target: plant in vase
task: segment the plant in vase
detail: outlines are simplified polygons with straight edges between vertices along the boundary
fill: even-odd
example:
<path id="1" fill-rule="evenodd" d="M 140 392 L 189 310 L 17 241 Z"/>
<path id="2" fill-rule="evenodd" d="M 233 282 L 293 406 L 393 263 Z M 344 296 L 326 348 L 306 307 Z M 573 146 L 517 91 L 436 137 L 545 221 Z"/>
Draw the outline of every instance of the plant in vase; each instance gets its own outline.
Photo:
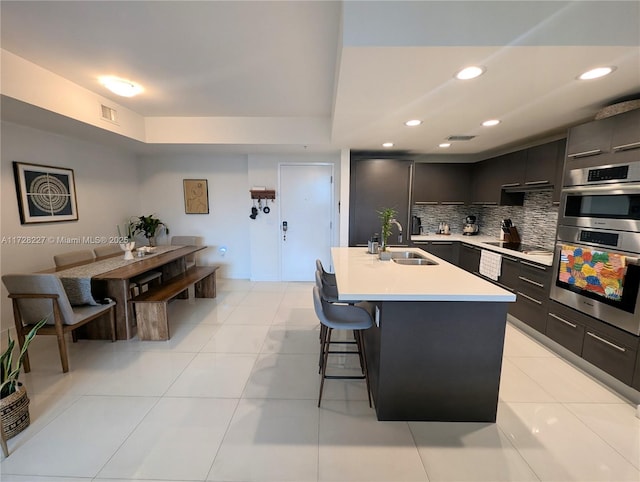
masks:
<path id="1" fill-rule="evenodd" d="M 23 360 L 26 355 L 28 347 L 39 329 L 46 323 L 47 319 L 43 319 L 34 325 L 25 338 L 17 360 L 14 367 L 13 354 L 15 343 L 8 333 L 8 344 L 6 349 L 0 357 L 0 417 L 3 430 L 7 439 L 16 435 L 27 427 L 30 423 L 28 406 L 29 401 L 25 387 L 18 380 Z"/>
<path id="2" fill-rule="evenodd" d="M 143 234 L 147 239 L 149 246 L 155 246 L 155 237 L 163 231 L 167 234 L 169 234 L 169 229 L 166 224 L 157 218 L 153 215 L 132 217 L 129 226 L 130 231 L 132 236 L 139 233 Z"/>
<path id="3" fill-rule="evenodd" d="M 382 244 L 380 250 L 380 259 L 385 260 L 391 259 L 391 254 L 387 250 L 387 240 L 391 233 L 391 224 L 393 219 L 394 221 L 397 211 L 392 208 L 384 208 L 378 212 L 379 218 L 381 222 L 381 234 Z"/>

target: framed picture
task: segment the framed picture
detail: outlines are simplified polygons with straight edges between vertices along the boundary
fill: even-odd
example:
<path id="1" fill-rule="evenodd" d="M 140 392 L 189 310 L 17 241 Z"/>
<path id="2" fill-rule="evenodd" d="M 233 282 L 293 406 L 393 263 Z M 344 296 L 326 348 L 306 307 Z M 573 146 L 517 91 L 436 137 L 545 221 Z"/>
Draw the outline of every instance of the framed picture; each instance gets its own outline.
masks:
<path id="1" fill-rule="evenodd" d="M 209 214 L 208 191 L 208 184 L 206 179 L 184 179 L 183 182 L 184 193 L 185 211 L 186 214 Z"/>
<path id="2" fill-rule="evenodd" d="M 14 173 L 21 224 L 43 223 L 78 220 L 74 174 L 72 169 L 23 163 L 13 162 Z"/>

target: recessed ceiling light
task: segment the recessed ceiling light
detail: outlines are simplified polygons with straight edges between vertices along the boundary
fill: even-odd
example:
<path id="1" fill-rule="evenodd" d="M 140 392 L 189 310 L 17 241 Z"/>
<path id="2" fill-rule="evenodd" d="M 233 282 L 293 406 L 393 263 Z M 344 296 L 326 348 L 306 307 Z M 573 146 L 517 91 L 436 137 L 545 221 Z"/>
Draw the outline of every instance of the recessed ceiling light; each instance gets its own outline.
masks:
<path id="1" fill-rule="evenodd" d="M 388 148 L 392 147 L 395 145 L 391 142 L 386 142 L 382 144 L 383 147 Z"/>
<path id="2" fill-rule="evenodd" d="M 405 122 L 405 125 L 411 127 L 420 125 L 422 122 L 421 120 L 413 119 L 415 120 L 410 120 Z"/>
<path id="3" fill-rule="evenodd" d="M 447 148 L 451 146 L 451 144 L 449 143 L 443 143 L 439 144 L 439 147 L 442 148 Z"/>
<path id="4" fill-rule="evenodd" d="M 142 86 L 131 81 L 113 76 L 104 76 L 99 78 L 100 83 L 117 95 L 125 97 L 132 97 L 142 92 L 143 90 Z"/>
<path id="5" fill-rule="evenodd" d="M 482 67 L 476 66 L 471 66 L 463 69 L 458 72 L 455 77 L 460 80 L 467 80 L 475 78 L 483 74 L 486 70 Z"/>
<path id="6" fill-rule="evenodd" d="M 498 125 L 501 121 L 497 119 L 493 119 L 485 121 L 482 124 L 482 126 L 488 127 Z"/>
<path id="7" fill-rule="evenodd" d="M 599 78 L 607 75 L 614 71 L 616 67 L 598 67 L 585 72 L 578 77 L 578 79 L 583 80 L 589 80 Z"/>

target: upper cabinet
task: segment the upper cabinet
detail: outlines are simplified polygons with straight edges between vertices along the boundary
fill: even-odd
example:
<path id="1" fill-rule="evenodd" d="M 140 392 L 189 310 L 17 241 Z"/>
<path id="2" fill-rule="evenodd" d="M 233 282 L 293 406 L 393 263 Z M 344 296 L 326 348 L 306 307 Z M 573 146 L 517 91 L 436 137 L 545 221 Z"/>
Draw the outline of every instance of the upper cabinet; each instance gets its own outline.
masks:
<path id="1" fill-rule="evenodd" d="M 622 163 L 637 160 L 640 147 L 640 109 L 638 109 L 577 126 L 570 129 L 567 144 L 566 164 L 565 169 L 569 170 L 578 167 L 588 167 L 600 165 Z"/>
<path id="2" fill-rule="evenodd" d="M 469 194 L 471 183 L 471 176 L 472 164 L 438 163 L 416 163 L 414 167 L 413 196 L 413 200 L 415 204 L 464 204 L 469 202 Z"/>

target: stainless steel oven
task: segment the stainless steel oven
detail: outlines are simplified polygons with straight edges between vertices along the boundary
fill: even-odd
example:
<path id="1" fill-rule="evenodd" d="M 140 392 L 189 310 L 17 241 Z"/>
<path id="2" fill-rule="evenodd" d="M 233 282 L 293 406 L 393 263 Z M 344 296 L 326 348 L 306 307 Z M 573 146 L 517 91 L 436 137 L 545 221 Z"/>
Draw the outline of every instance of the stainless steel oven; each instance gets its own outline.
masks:
<path id="1" fill-rule="evenodd" d="M 566 226 L 558 226 L 553 268 L 554 278 L 551 288 L 550 298 L 633 334 L 640 335 L 640 232 L 613 230 L 596 227 Z"/>

